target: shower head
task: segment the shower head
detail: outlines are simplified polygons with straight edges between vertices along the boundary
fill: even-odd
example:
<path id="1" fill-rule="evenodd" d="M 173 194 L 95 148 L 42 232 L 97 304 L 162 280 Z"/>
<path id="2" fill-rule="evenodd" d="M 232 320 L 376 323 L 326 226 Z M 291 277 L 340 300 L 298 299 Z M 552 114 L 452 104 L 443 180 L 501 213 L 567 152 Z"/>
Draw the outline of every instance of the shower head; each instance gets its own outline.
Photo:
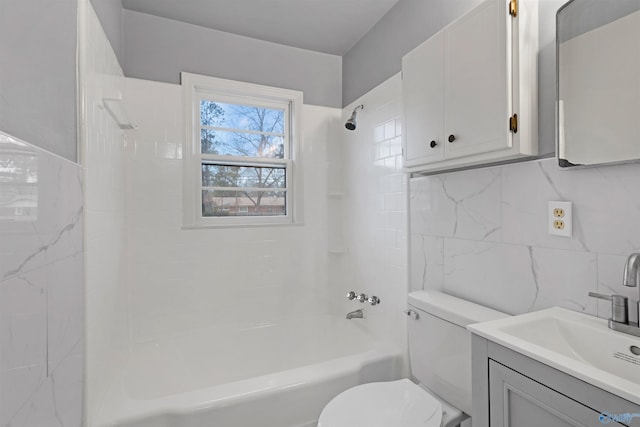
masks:
<path id="1" fill-rule="evenodd" d="M 357 111 L 358 109 L 362 109 L 365 107 L 362 105 L 358 105 L 353 111 L 351 117 L 346 121 L 345 126 L 348 130 L 355 130 L 356 128 L 356 121 Z"/>

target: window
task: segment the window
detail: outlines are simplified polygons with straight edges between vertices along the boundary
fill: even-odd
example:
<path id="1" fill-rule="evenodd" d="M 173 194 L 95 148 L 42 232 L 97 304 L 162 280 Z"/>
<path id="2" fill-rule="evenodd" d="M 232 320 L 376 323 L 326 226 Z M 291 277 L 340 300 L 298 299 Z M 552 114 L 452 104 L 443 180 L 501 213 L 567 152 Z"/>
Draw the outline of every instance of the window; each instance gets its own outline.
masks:
<path id="1" fill-rule="evenodd" d="M 184 163 L 185 226 L 233 226 L 290 224 L 302 222 L 302 183 L 298 136 L 302 96 L 301 92 L 190 74 L 182 72 L 186 131 Z"/>

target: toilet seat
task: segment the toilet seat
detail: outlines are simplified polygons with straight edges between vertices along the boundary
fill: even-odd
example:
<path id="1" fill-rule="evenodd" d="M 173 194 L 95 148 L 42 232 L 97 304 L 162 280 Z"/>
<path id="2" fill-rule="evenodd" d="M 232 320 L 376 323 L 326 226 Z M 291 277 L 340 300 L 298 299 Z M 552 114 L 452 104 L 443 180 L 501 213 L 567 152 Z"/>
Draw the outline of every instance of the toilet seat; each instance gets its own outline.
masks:
<path id="1" fill-rule="evenodd" d="M 360 385 L 347 390 L 332 399 L 322 412 L 317 427 L 440 427 L 442 420 L 442 404 L 425 390 L 407 379 L 402 379 L 395 381 L 371 383 Z"/>

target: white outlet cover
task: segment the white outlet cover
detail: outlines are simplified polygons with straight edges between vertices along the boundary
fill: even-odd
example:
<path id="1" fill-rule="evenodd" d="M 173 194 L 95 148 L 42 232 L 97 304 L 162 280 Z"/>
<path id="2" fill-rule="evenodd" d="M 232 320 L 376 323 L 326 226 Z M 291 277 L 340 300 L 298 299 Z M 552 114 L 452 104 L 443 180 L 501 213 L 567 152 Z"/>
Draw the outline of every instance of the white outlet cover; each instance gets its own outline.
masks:
<path id="1" fill-rule="evenodd" d="M 562 201 L 548 201 L 548 234 L 564 237 L 572 237 L 572 202 Z M 554 210 L 558 208 L 564 209 L 564 215 L 561 219 L 554 215 Z M 561 220 L 565 223 L 564 228 L 558 229 L 554 227 L 554 221 Z"/>

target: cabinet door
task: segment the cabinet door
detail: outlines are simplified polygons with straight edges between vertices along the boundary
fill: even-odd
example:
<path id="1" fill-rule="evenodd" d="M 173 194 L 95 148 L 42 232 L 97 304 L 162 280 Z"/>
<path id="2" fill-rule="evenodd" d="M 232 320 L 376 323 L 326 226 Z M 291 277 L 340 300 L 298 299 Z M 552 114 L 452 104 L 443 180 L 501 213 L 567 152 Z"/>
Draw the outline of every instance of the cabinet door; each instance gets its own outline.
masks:
<path id="1" fill-rule="evenodd" d="M 604 425 L 599 419 L 600 414 L 594 410 L 575 401 L 566 396 L 496 362 L 489 360 L 489 397 L 490 427 L 531 427 L 552 426 L 556 427 L 583 426 L 595 427 Z M 624 425 L 614 422 L 608 422 L 612 426 L 622 426 Z"/>
<path id="2" fill-rule="evenodd" d="M 443 34 L 439 33 L 403 57 L 402 63 L 403 77 L 403 93 L 404 115 L 405 121 L 403 130 L 405 145 L 405 165 L 409 167 L 442 160 L 444 155 L 444 142 L 442 138 L 443 88 Z"/>
<path id="3" fill-rule="evenodd" d="M 508 65 L 511 61 L 510 52 L 510 18 L 506 0 L 492 0 L 473 10 L 445 30 L 445 82 L 444 135 L 447 140 L 445 157 L 452 158 L 482 153 L 511 147 L 512 142 L 508 124 L 511 109 L 510 72 Z M 454 142 L 449 142 L 449 138 L 455 138 Z"/>

